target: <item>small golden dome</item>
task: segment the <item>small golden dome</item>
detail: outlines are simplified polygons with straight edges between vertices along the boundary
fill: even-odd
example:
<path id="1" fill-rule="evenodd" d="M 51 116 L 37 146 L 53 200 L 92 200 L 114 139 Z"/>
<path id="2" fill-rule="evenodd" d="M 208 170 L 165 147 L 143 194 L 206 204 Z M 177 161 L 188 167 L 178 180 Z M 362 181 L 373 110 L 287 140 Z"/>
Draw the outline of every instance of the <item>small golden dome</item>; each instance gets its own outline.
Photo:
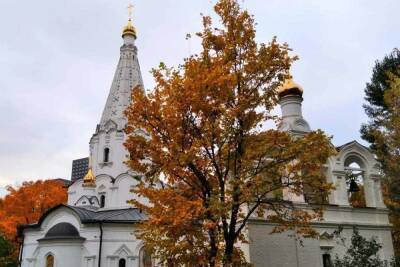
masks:
<path id="1" fill-rule="evenodd" d="M 136 40 L 136 30 L 132 23 L 131 19 L 129 19 L 127 24 L 123 29 L 122 37 L 124 37 L 128 35 L 130 35 L 134 37 Z"/>
<path id="2" fill-rule="evenodd" d="M 298 84 L 294 82 L 292 78 L 288 78 L 290 79 L 286 79 L 282 85 L 277 88 L 277 92 L 280 98 L 281 97 L 288 95 L 297 95 L 302 96 L 303 92 L 303 88 Z"/>
<path id="3" fill-rule="evenodd" d="M 86 175 L 84 176 L 83 181 L 84 182 L 83 185 L 86 186 L 90 186 L 95 185 L 95 177 L 93 173 L 91 168 L 90 167 Z"/>

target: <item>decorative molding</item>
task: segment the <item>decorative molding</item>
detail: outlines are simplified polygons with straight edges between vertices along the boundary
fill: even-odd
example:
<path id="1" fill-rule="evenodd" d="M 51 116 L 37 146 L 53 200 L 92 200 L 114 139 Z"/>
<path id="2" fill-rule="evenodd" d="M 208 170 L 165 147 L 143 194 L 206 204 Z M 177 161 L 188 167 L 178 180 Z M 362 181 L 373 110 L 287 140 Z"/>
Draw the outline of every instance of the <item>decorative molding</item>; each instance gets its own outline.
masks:
<path id="1" fill-rule="evenodd" d="M 105 167 L 106 166 L 110 166 L 110 168 L 113 164 L 113 162 L 111 161 L 107 162 L 100 162 L 98 163 L 101 168 Z"/>

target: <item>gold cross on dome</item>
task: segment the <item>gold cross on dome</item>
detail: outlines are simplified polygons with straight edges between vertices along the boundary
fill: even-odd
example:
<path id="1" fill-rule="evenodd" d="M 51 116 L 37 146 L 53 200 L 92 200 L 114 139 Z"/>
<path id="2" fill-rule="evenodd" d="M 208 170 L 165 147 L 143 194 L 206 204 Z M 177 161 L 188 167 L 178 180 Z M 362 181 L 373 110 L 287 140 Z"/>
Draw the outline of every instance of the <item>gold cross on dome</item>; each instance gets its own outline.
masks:
<path id="1" fill-rule="evenodd" d="M 134 6 L 130 3 L 127 8 L 128 9 L 128 13 L 129 19 L 130 21 L 132 19 L 133 7 Z"/>

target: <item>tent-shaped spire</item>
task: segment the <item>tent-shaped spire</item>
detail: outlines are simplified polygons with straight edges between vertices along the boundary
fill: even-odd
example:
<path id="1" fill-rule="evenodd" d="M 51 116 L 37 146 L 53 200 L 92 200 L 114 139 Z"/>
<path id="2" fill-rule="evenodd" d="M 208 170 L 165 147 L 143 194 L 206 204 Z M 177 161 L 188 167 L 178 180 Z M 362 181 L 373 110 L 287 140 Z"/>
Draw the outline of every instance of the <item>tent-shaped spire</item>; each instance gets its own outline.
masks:
<path id="1" fill-rule="evenodd" d="M 136 35 L 127 33 L 127 28 L 134 29 L 130 18 L 129 17 L 128 25 L 124 27 L 123 34 L 123 40 L 124 42 L 120 50 L 120 57 L 104 110 L 103 111 L 99 127 L 99 130 L 109 128 L 109 125 L 116 126 L 119 130 L 125 127 L 126 121 L 125 117 L 123 113 L 129 104 L 130 102 L 132 89 L 139 85 L 143 89 L 143 85 L 142 78 L 137 53 L 137 49 L 135 45 Z"/>

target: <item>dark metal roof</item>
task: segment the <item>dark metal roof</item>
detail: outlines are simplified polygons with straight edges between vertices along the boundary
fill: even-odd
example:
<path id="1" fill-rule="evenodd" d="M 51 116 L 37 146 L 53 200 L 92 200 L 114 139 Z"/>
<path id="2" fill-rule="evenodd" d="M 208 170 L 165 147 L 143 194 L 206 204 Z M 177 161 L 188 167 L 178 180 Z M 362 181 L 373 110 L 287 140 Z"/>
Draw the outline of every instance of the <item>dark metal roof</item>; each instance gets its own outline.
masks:
<path id="1" fill-rule="evenodd" d="M 82 223 L 94 223 L 98 222 L 117 223 L 131 223 L 143 221 L 147 219 L 146 215 L 136 208 L 118 209 L 97 211 L 89 210 L 83 207 L 67 206 L 73 210 L 78 214 L 80 218 Z"/>
<path id="2" fill-rule="evenodd" d="M 71 210 L 77 214 L 82 224 L 97 223 L 122 223 L 131 224 L 141 222 L 147 220 L 147 216 L 137 208 L 116 209 L 110 210 L 93 211 L 86 208 L 66 205 L 61 204 L 49 210 L 45 214 L 44 213 L 36 224 L 23 225 L 19 227 L 19 233 L 22 234 L 21 231 L 26 228 L 38 228 L 42 223 L 47 216 L 56 210 L 60 208 L 67 208 Z"/>
<path id="3" fill-rule="evenodd" d="M 58 240 L 62 239 L 75 240 L 85 240 L 85 238 L 80 237 L 78 230 L 72 225 L 69 223 L 59 223 L 50 228 L 50 229 L 46 234 L 44 238 L 37 240 L 39 241 L 43 241 Z"/>

